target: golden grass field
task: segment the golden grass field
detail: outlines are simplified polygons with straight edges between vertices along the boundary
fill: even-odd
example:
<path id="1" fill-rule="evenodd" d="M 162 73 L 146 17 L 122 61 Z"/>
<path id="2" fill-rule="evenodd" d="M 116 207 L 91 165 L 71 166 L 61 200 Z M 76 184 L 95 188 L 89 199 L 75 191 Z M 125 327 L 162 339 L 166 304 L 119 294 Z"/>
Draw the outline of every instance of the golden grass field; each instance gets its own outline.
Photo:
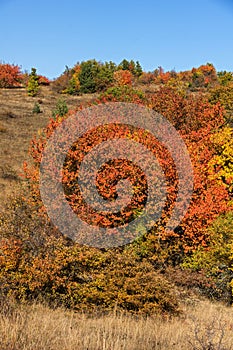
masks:
<path id="1" fill-rule="evenodd" d="M 40 88 L 40 94 L 36 97 L 28 97 L 26 89 L 22 88 L 8 89 L 0 89 L 0 176 L 0 208 L 7 195 L 10 194 L 17 184 L 21 179 L 19 175 L 22 173 L 22 165 L 24 161 L 28 159 L 28 152 L 30 141 L 37 133 L 39 129 L 45 127 L 52 116 L 52 112 L 61 96 L 54 92 L 48 87 L 45 86 Z M 94 95 L 86 95 L 84 96 L 65 96 L 64 98 L 69 108 L 74 108 L 81 101 L 87 101 L 93 99 Z M 33 107 L 39 100 L 41 113 L 37 114 L 33 113 Z"/>
<path id="2" fill-rule="evenodd" d="M 187 305 L 183 313 L 177 318 L 165 319 L 160 316 L 145 318 L 114 313 L 110 314 L 90 316 L 61 309 L 52 310 L 40 304 L 26 305 L 17 306 L 12 303 L 5 304 L 0 313 L 0 350 L 150 350 L 154 349 L 173 350 L 233 350 L 233 310 L 225 306 L 204 301 L 200 301 L 193 305 Z"/>

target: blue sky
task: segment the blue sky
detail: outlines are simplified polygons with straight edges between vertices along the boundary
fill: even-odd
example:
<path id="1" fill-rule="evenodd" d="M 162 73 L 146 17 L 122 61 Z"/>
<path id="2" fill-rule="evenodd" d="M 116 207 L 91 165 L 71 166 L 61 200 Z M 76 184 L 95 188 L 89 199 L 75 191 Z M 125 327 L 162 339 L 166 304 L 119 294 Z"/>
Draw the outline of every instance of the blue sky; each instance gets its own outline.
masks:
<path id="1" fill-rule="evenodd" d="M 27 0 L 0 0 L 0 61 L 21 65 L 23 70 L 30 70 L 32 66 L 37 68 L 38 73 L 54 78 L 60 75 L 64 70 L 66 65 L 73 66 L 76 62 L 94 58 L 103 62 L 111 60 L 119 64 L 123 58 L 138 60 L 145 71 L 152 71 L 160 65 L 166 70 L 176 69 L 176 71 L 185 70 L 210 62 L 214 64 L 218 71 L 223 70 L 233 71 L 233 0 L 198 0 L 194 1 L 182 0 L 163 0 L 159 1 L 153 0 L 125 0 L 111 1 L 101 0 L 93 1 L 65 0 L 42 0 L 35 2 Z"/>

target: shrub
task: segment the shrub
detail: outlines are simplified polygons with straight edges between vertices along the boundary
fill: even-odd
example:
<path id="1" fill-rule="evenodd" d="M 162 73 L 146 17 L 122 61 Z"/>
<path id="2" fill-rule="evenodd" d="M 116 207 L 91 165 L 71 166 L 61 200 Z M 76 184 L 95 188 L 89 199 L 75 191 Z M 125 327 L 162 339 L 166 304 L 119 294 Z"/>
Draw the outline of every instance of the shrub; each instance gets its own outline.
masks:
<path id="1" fill-rule="evenodd" d="M 36 114 L 42 113 L 41 112 L 40 105 L 37 101 L 34 105 L 33 110 L 32 112 Z"/>
<path id="2" fill-rule="evenodd" d="M 146 99 L 145 95 L 142 91 L 134 89 L 127 85 L 123 85 L 125 86 L 119 86 L 108 88 L 104 93 L 100 94 L 99 99 L 100 102 L 113 102 L 117 101 L 122 102 L 143 103 L 145 103 Z"/>
<path id="3" fill-rule="evenodd" d="M 143 72 L 140 77 L 139 80 L 139 82 L 146 85 L 147 84 L 151 84 L 151 83 L 155 82 L 155 75 L 152 73 L 150 72 L 146 73 L 148 72 Z"/>
<path id="4" fill-rule="evenodd" d="M 21 199 L 17 198 L 8 203 L 7 212 L 3 213 L 0 220 L 0 241 L 1 245 L 0 258 L 0 291 L 2 295 L 12 296 L 20 300 L 28 300 L 37 299 L 46 301 L 51 305 L 61 305 L 78 310 L 111 310 L 117 307 L 128 312 L 145 314 L 160 313 L 177 313 L 180 309 L 174 293 L 174 285 L 166 280 L 163 276 L 157 273 L 149 262 L 136 260 L 127 250 L 114 250 L 104 251 L 75 244 L 64 238 L 46 220 L 41 218 L 34 209 Z"/>
<path id="5" fill-rule="evenodd" d="M 232 72 L 222 71 L 217 73 L 219 83 L 224 86 L 228 85 L 228 84 L 233 82 L 233 74 Z"/>
<path id="6" fill-rule="evenodd" d="M 233 197 L 233 129 L 229 127 L 225 127 L 220 130 L 214 134 L 211 140 L 215 149 L 215 155 L 209 163 L 209 170 L 210 178 L 216 180 L 216 182 L 223 184 L 227 190 L 231 197 Z"/>
<path id="7" fill-rule="evenodd" d="M 50 81 L 47 77 L 40 75 L 38 77 L 38 84 L 41 85 L 48 86 L 50 83 Z"/>
<path id="8" fill-rule="evenodd" d="M 21 86 L 23 77 L 19 66 L 15 65 L 6 64 L 0 63 L 0 88 L 8 88 L 17 87 Z"/>
<path id="9" fill-rule="evenodd" d="M 186 215 L 177 231 L 169 233 L 165 231 L 166 223 L 172 211 L 172 207 L 177 193 L 178 182 L 173 160 L 167 149 L 156 140 L 156 138 L 142 130 L 129 130 L 127 126 L 111 125 L 94 129 L 73 145 L 64 164 L 63 173 L 63 184 L 67 199 L 77 213 L 82 213 L 88 216 L 92 223 L 98 222 L 104 225 L 115 224 L 120 221 L 135 217 L 135 208 L 141 209 L 146 196 L 145 177 L 141 176 L 140 189 L 136 191 L 132 201 L 134 205 L 134 210 L 122 210 L 122 216 L 99 214 L 88 209 L 81 200 L 82 197 L 79 190 L 73 192 L 74 185 L 78 178 L 77 164 L 80 164 L 84 152 L 88 152 L 89 148 L 112 137 L 127 137 L 142 143 L 154 154 L 160 163 L 166 176 L 167 186 L 167 201 L 159 223 L 161 231 L 159 235 L 166 245 L 170 245 L 171 253 L 167 254 L 167 260 L 180 262 L 182 255 L 195 249 L 199 246 L 207 247 L 209 235 L 206 229 L 220 214 L 230 210 L 229 202 L 230 196 L 224 185 L 209 178 L 208 164 L 215 154 L 215 150 L 211 142 L 211 137 L 217 128 L 223 124 L 222 113 L 219 105 L 212 106 L 205 100 L 191 97 L 186 98 L 177 94 L 171 89 L 161 89 L 150 102 L 143 100 L 144 95 L 128 86 L 111 88 L 99 98 L 101 102 L 110 101 L 120 101 L 149 104 L 155 108 L 159 107 L 164 110 L 164 114 L 180 131 L 189 149 L 195 178 L 192 202 Z M 49 124 L 42 137 L 33 140 L 31 150 L 33 161 L 31 169 L 25 166 L 25 174 L 33 189 L 32 197 L 36 204 L 43 207 L 38 197 L 38 170 L 43 149 L 47 139 L 55 128 L 63 121 L 58 118 Z M 138 168 L 124 161 L 109 164 L 100 174 L 98 181 L 99 189 L 105 198 L 114 198 L 116 188 L 110 184 L 106 185 L 107 174 L 113 174 L 111 169 L 115 169 L 112 177 L 118 181 L 119 174 L 127 168 L 136 189 L 138 185 Z M 152 232 L 156 238 L 158 234 L 156 227 Z M 153 255 L 156 257 L 156 250 Z"/>
<path id="10" fill-rule="evenodd" d="M 51 86 L 53 91 L 60 93 L 66 93 L 66 89 L 68 88 L 70 80 L 71 80 L 72 76 L 72 70 L 67 67 L 66 67 L 65 71 L 56 79 L 52 82 Z"/>
<path id="11" fill-rule="evenodd" d="M 214 293 L 216 298 L 220 299 L 224 299 L 231 303 L 231 295 L 230 288 L 233 284 L 232 281 L 233 275 L 232 271 L 233 261 L 233 233 L 232 229 L 233 221 L 233 212 L 230 212 L 224 215 L 218 217 L 208 229 L 209 233 L 209 244 L 207 248 L 199 247 L 190 257 L 186 258 L 182 266 L 195 271 L 201 271 L 207 277 L 209 276 L 215 284 Z"/>
<path id="12" fill-rule="evenodd" d="M 60 98 L 57 102 L 56 106 L 52 113 L 52 117 L 55 118 L 57 116 L 58 116 L 62 117 L 68 113 L 68 108 L 65 100 L 61 99 Z"/>

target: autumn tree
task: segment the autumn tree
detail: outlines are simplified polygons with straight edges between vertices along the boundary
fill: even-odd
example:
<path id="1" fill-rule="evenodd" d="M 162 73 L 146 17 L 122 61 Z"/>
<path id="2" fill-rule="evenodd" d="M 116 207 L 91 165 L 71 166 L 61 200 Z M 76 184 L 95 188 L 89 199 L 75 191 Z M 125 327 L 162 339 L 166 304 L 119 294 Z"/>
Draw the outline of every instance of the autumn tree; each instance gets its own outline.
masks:
<path id="1" fill-rule="evenodd" d="M 117 70 L 126 70 L 131 72 L 133 76 L 137 76 L 138 77 L 142 74 L 143 70 L 139 61 L 136 61 L 136 62 L 133 60 L 128 61 L 127 59 L 123 59 L 121 63 L 118 66 Z"/>
<path id="2" fill-rule="evenodd" d="M 52 82 L 51 86 L 53 91 L 60 93 L 66 93 L 69 85 L 70 80 L 72 79 L 73 73 L 72 69 L 70 69 L 67 65 L 63 73 L 57 78 Z"/>
<path id="3" fill-rule="evenodd" d="M 129 86 L 132 85 L 132 81 L 133 77 L 131 72 L 129 70 L 125 70 L 121 69 L 123 70 L 118 70 L 115 72 L 114 73 L 114 78 L 115 84 L 120 86 L 129 85 Z"/>
<path id="4" fill-rule="evenodd" d="M 202 65 L 198 68 L 194 68 L 191 70 L 192 74 L 190 85 L 191 89 L 198 89 L 206 87 L 213 86 L 218 82 L 217 73 L 215 67 L 210 63 L 205 64 L 207 65 Z"/>
<path id="5" fill-rule="evenodd" d="M 0 88 L 8 88 L 17 87 L 21 86 L 23 78 L 23 76 L 20 67 L 16 65 L 12 65 L 8 64 L 0 63 Z"/>
<path id="6" fill-rule="evenodd" d="M 179 235 L 179 241 L 183 241 L 182 245 L 184 249 L 188 251 L 196 246 L 203 245 L 205 246 L 208 242 L 208 234 L 205 229 L 222 213 L 232 209 L 229 205 L 229 194 L 223 182 L 218 182 L 209 176 L 209 164 L 216 154 L 216 150 L 211 141 L 218 129 L 224 124 L 223 111 L 219 103 L 212 105 L 201 95 L 195 97 L 192 95 L 185 96 L 167 87 L 163 87 L 151 97 L 150 106 L 155 110 L 164 115 L 179 131 L 184 139 L 189 151 L 193 166 L 194 178 L 194 185 L 193 198 L 188 212 L 181 225 L 183 230 L 181 235 Z"/>
<path id="7" fill-rule="evenodd" d="M 233 132 L 232 128 L 228 127 L 224 127 L 224 128 L 220 130 L 212 136 L 211 140 L 213 144 L 215 150 L 215 154 L 211 160 L 210 159 L 209 166 L 210 178 L 215 180 L 220 183 L 224 185 L 232 198 L 233 198 Z"/>

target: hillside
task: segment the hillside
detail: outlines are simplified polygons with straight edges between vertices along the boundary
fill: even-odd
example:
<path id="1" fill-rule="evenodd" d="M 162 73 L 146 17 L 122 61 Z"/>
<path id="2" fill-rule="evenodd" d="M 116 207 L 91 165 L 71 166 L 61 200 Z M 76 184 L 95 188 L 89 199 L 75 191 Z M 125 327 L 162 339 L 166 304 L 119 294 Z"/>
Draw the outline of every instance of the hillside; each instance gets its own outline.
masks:
<path id="1" fill-rule="evenodd" d="M 101 64 L 92 59 L 67 70 L 51 83 L 42 76 L 22 75 L 18 68 L 13 67 L 17 74 L 13 81 L 0 77 L 0 85 L 11 82 L 12 87 L 0 87 L 0 210 L 0 307 L 0 342 L 2 337 L 3 350 L 16 349 L 56 349 L 69 321 L 70 326 L 66 349 L 84 349 L 76 337 L 84 336 L 86 347 L 94 350 L 96 342 L 100 349 L 140 349 L 152 349 L 156 346 L 162 349 L 207 349 L 209 338 L 213 349 L 224 341 L 231 350 L 230 324 L 233 282 L 232 179 L 233 150 L 231 121 L 233 114 L 231 99 L 233 92 L 233 75 L 228 72 L 217 73 L 213 65 L 207 64 L 186 72 L 164 72 L 161 67 L 153 72 L 142 72 L 139 64 L 130 64 L 126 60 L 118 67 L 109 63 Z M 119 244 L 113 247 L 103 246 L 91 246 L 72 241 L 69 236 L 63 235 L 51 221 L 47 214 L 39 193 L 39 170 L 41 156 L 51 133 L 67 116 L 55 111 L 60 100 L 66 105 L 70 112 L 91 103 L 98 105 L 107 102 L 126 102 L 158 112 L 172 125 L 187 147 L 194 175 L 192 194 L 189 207 L 183 218 L 173 230 L 166 230 L 166 225 L 173 212 L 179 192 L 178 183 L 184 181 L 176 169 L 177 165 L 172 153 L 152 134 L 125 124 L 115 123 L 92 129 L 85 134 L 71 147 L 63 167 L 63 183 L 66 199 L 77 215 L 84 215 L 86 222 L 94 227 L 112 228 L 132 221 L 140 216 L 148 194 L 147 179 L 140 168 L 125 159 L 113 160 L 100 170 L 97 181 L 98 190 L 105 199 L 112 200 L 117 198 L 116 182 L 129 177 L 133 192 L 130 206 L 116 213 L 96 212 L 88 207 L 77 189 L 78 165 L 82 162 L 82 158 L 93 146 L 110 138 L 125 138 L 145 145 L 161 166 L 166 182 L 166 201 L 160 218 L 145 233 L 145 227 L 139 229 L 143 232 L 127 245 Z M 156 178 L 157 174 L 143 155 L 146 175 L 149 169 L 150 178 Z M 44 325 L 49 341 L 45 343 L 38 326 L 37 317 Z M 59 319 L 59 328 L 49 327 L 49 321 Z M 86 322 L 96 331 L 87 335 Z M 24 160 L 30 165 L 23 169 L 27 179 L 21 176 Z M 106 326 L 108 321 L 117 332 L 113 334 Z M 171 335 L 177 327 L 179 331 L 171 343 Z M 140 324 L 145 324 L 145 335 L 141 334 Z M 79 333 L 73 330 L 81 319 Z M 142 156 L 134 152 L 135 163 Z M 203 308 L 207 317 L 200 322 Z M 42 133 L 38 131 L 46 127 L 48 131 Z M 156 322 L 156 335 L 152 330 Z M 230 328 L 223 329 L 227 321 Z M 216 330 L 216 336 L 211 333 L 212 328 Z M 116 347 L 111 345 L 116 337 Z M 182 163 L 183 170 L 190 170 Z M 160 194 L 159 185 L 156 194 Z M 14 341 L 19 343 L 14 348 Z"/>
<path id="2" fill-rule="evenodd" d="M 25 88 L 4 89 L 0 89 L 0 146 L 0 191 L 0 205 L 2 205 L 4 200 L 12 191 L 17 183 L 22 180 L 20 176 L 22 169 L 23 162 L 28 159 L 28 152 L 31 139 L 37 134 L 39 129 L 46 127 L 52 115 L 52 111 L 55 109 L 57 102 L 62 96 L 54 92 L 48 86 L 42 86 L 37 97 L 29 97 Z M 80 103 L 94 99 L 94 95 L 76 96 L 70 96 L 68 95 L 63 98 L 67 103 L 68 108 L 72 109 Z M 41 113 L 33 113 L 34 104 L 39 101 Z"/>

